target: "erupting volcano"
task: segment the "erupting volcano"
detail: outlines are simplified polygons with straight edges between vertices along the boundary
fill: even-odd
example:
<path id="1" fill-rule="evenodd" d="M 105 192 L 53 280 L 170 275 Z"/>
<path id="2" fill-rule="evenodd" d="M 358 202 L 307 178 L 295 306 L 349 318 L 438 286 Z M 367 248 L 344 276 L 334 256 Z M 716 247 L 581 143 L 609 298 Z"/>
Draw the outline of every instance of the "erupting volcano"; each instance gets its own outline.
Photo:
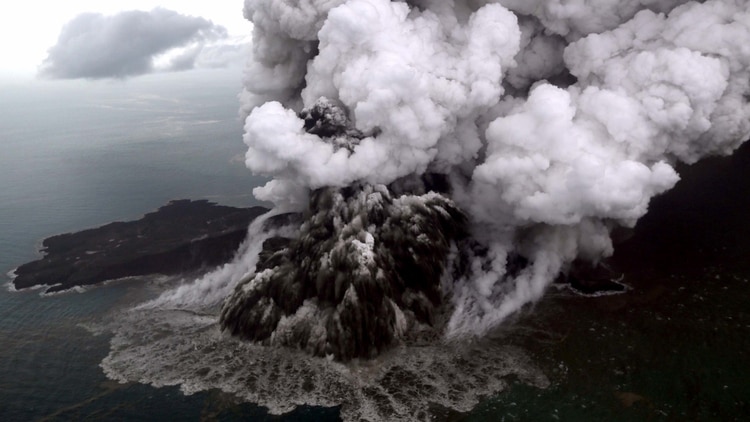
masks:
<path id="1" fill-rule="evenodd" d="M 750 134 L 748 99 L 750 19 L 746 2 L 617 1 L 577 3 L 550 1 L 418 1 L 354 0 L 301 2 L 245 1 L 245 16 L 255 24 L 253 51 L 242 95 L 248 168 L 274 179 L 254 192 L 258 198 L 271 201 L 280 209 L 302 213 L 304 220 L 295 236 L 279 243 L 224 304 L 221 322 L 225 330 L 252 340 L 298 347 L 313 354 L 344 359 L 373 356 L 394 341 L 430 331 L 439 336 L 479 335 L 530 301 L 538 299 L 550 283 L 576 260 L 596 263 L 613 253 L 610 231 L 618 226 L 632 227 L 647 210 L 650 199 L 674 186 L 679 178 L 673 167 L 679 161 L 691 163 L 708 154 L 727 154 Z"/>
<path id="2" fill-rule="evenodd" d="M 487 339 L 486 333 L 527 304 L 537 301 L 561 274 L 576 278 L 603 274 L 582 266 L 601 264 L 614 250 L 612 235 L 619 228 L 631 228 L 647 213 L 650 201 L 678 183 L 677 163 L 693 163 L 706 156 L 731 154 L 750 134 L 750 3 L 743 0 L 684 1 L 680 0 L 409 0 L 245 0 L 244 14 L 254 25 L 253 44 L 240 97 L 248 169 L 271 180 L 252 192 L 258 199 L 274 203 L 274 212 L 252 223 L 248 237 L 232 263 L 141 306 L 120 327 L 103 367 L 110 377 L 159 385 L 180 384 L 186 392 L 217 387 L 281 413 L 301 404 L 338 406 L 344 419 L 402 420 L 426 419 L 428 400 L 452 409 L 470 410 L 480 397 L 504 389 L 503 377 L 513 374 L 529 384 L 544 386 L 546 381 L 515 348 L 495 345 L 472 348 L 454 339 Z M 173 335 L 132 341 L 155 326 Z M 142 356 L 158 356 L 144 366 Z"/>

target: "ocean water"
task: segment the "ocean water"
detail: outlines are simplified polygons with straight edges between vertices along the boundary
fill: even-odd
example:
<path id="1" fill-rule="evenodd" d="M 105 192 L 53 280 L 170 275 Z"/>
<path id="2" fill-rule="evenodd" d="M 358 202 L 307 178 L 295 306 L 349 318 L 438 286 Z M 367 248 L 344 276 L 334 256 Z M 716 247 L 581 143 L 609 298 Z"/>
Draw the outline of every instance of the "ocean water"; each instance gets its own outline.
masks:
<path id="1" fill-rule="evenodd" d="M 390 366 L 392 398 L 408 396 L 429 410 L 431 420 L 465 421 L 532 420 L 746 420 L 750 415 L 750 314 L 745 310 L 750 291 L 750 224 L 750 184 L 744 176 L 750 163 L 750 148 L 731 158 L 689 168 L 675 191 L 657 200 L 629 243 L 620 246 L 615 260 L 631 289 L 623 295 L 586 299 L 557 289 L 485 338 L 460 351 L 437 347 L 390 354 L 400 364 Z M 243 165 L 244 147 L 236 111 L 239 74 L 226 71 L 149 77 L 123 82 L 32 82 L 0 84 L 0 273 L 35 258 L 40 240 L 51 235 L 136 218 L 175 198 L 209 199 L 222 204 L 241 206 L 258 205 L 249 192 L 264 180 L 252 177 Z M 196 328 L 178 341 L 147 340 L 112 356 L 113 332 L 102 328 L 101 322 L 160 293 L 172 280 L 142 279 L 116 282 L 84 291 L 44 297 L 37 291 L 12 292 L 0 289 L 0 420 L 288 420 L 339 420 L 339 409 L 333 396 L 330 408 L 288 405 L 292 412 L 276 417 L 251 399 L 296 403 L 309 392 L 293 388 L 235 392 L 249 402 L 209 387 L 223 384 L 221 379 L 203 384 L 188 396 L 175 385 L 207 380 L 233 350 L 251 354 L 269 368 L 268 383 L 285 379 L 272 371 L 304 371 L 310 368 L 295 366 L 296 355 L 278 355 L 235 343 L 219 343 L 199 325 L 202 315 L 164 314 L 178 330 Z M 456 382 L 444 394 L 482 396 L 478 405 L 464 404 L 464 414 L 432 402 L 440 391 L 425 389 L 421 381 L 438 379 L 441 371 Z M 152 320 L 140 318 L 120 336 L 138 342 L 139 331 L 150 335 Z M 119 382 L 109 379 L 101 365 L 107 358 L 111 369 L 147 383 Z M 225 377 L 246 381 L 260 372 L 234 366 Z M 362 372 L 378 372 L 381 360 L 358 366 Z M 484 389 L 502 382 L 506 391 L 496 394 Z M 487 367 L 502 378 L 480 377 Z M 521 370 L 503 364 L 522 360 Z M 537 368 L 547 381 L 534 382 Z M 217 344 L 231 347 L 226 350 L 208 350 Z M 153 387 L 162 381 L 173 386 Z"/>
<path id="2" fill-rule="evenodd" d="M 175 198 L 203 198 L 231 206 L 257 206 L 250 189 L 264 181 L 246 171 L 236 97 L 239 87 L 239 71 L 216 71 L 193 75 L 181 74 L 102 83 L 78 82 L 13 81 L 0 83 L 0 272 L 3 277 L 0 298 L 0 419 L 11 421 L 37 420 L 190 419 L 217 417 L 231 419 L 233 406 L 209 393 L 185 396 L 175 388 L 156 389 L 142 385 L 109 382 L 98 365 L 109 351 L 109 335 L 95 336 L 86 328 L 110 312 L 148 297 L 150 282 L 138 281 L 115 283 L 84 292 L 42 297 L 38 291 L 9 292 L 5 275 L 18 265 L 36 258 L 40 240 L 51 235 L 88 228 L 114 221 L 135 219 Z M 265 412 L 247 404 L 241 414 L 262 417 Z"/>

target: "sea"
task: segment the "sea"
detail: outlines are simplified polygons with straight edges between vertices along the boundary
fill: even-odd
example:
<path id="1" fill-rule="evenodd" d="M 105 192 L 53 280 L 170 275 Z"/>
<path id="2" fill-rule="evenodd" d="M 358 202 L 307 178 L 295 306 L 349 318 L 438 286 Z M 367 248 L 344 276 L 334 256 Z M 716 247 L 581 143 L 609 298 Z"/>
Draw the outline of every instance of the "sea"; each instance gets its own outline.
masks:
<path id="1" fill-rule="evenodd" d="M 81 292 L 43 296 L 37 291 L 10 292 L 7 274 L 19 265 L 37 258 L 42 239 L 52 235 L 94 227 L 113 221 L 134 220 L 174 199 L 205 199 L 225 205 L 242 206 L 264 205 L 254 199 L 250 190 L 266 181 L 251 174 L 244 166 L 244 149 L 237 97 L 241 72 L 228 70 L 186 74 L 156 75 L 121 81 L 57 81 L 25 80 L 0 82 L 0 271 L 4 279 L 0 296 L 0 419 L 7 421 L 53 420 L 164 420 L 233 419 L 224 415 L 209 393 L 186 396 L 175 387 L 158 389 L 138 384 L 127 385 L 107 380 L 99 365 L 110 349 L 108 335 L 95 336 L 85 327 L 113 310 L 143 299 L 146 281 L 115 283 Z M 250 405 L 242 415 L 263 418 L 264 412 Z"/>
<path id="2" fill-rule="evenodd" d="M 170 384 L 129 382 L 109 377 L 102 364 L 112 351 L 113 334 L 100 324 L 120 312 L 157 295 L 163 280 L 152 278 L 125 280 L 62 294 L 43 295 L 41 290 L 15 292 L 8 283 L 15 267 L 38 257 L 41 240 L 52 235 L 134 219 L 175 199 L 206 199 L 228 206 L 266 205 L 254 200 L 251 189 L 266 182 L 245 169 L 241 122 L 238 117 L 239 70 L 217 70 L 150 76 L 120 81 L 0 81 L 0 274 L 8 274 L 0 291 L 0 421 L 218 420 L 289 421 L 340 421 L 339 407 L 290 406 L 291 411 L 277 416 L 264 407 L 215 388 L 181 389 L 195 374 L 175 372 Z M 744 181 L 750 154 L 746 147 L 742 154 L 683 169 L 683 179 L 674 192 L 656 200 L 650 215 L 625 237 L 629 239 L 611 264 L 622 271 L 629 290 L 617 296 L 583 297 L 562 286 L 552 288 L 546 297 L 510 319 L 460 360 L 468 372 L 508 357 L 504 354 L 522 355 L 527 370 L 542 375 L 544 382 L 531 382 L 510 372 L 500 389 L 480 391 L 493 380 L 477 381 L 477 376 L 445 393 L 458 395 L 475 388 L 476 402 L 458 411 L 437 402 L 418 384 L 395 392 L 391 399 L 407 392 L 427 404 L 421 419 L 450 421 L 747 420 L 750 414 L 750 313 L 746 310 L 750 292 L 750 226 L 745 222 L 750 208 L 750 183 Z M 403 379 L 434 379 L 440 374 L 421 374 L 402 371 Z"/>

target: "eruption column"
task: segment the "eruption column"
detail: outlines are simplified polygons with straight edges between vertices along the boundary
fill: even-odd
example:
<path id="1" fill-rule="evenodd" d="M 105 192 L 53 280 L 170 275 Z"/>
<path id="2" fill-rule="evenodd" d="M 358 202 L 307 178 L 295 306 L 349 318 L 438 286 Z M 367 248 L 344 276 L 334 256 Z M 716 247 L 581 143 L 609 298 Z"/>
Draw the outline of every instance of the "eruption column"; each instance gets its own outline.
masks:
<path id="1" fill-rule="evenodd" d="M 254 192 L 257 197 L 306 215 L 300 234 L 268 261 L 266 268 L 245 281 L 227 301 L 222 312 L 224 328 L 251 339 L 296 346 L 315 354 L 346 358 L 371 355 L 423 325 L 448 336 L 480 334 L 543 293 L 548 285 L 576 259 L 595 263 L 613 252 L 610 230 L 618 226 L 632 227 L 647 211 L 650 199 L 677 184 L 676 161 L 694 162 L 709 154 L 730 154 L 750 133 L 750 5 L 741 0 L 682 1 L 678 0 L 574 1 L 549 0 L 409 1 L 365 0 L 301 2 L 246 0 L 245 15 L 255 23 L 254 46 L 242 95 L 248 168 L 274 179 Z M 434 318 L 445 311 L 450 318 Z"/>

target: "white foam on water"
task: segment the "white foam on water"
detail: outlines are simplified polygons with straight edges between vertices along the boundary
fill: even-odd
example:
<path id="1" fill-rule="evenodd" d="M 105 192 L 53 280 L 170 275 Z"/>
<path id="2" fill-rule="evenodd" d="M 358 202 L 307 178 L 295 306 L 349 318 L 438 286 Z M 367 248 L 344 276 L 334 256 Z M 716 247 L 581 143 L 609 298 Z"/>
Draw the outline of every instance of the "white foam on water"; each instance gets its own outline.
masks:
<path id="1" fill-rule="evenodd" d="M 62 282 L 54 285 L 49 285 L 39 286 L 46 288 L 38 294 L 41 297 L 50 297 L 57 296 L 74 293 L 83 293 L 89 290 L 92 286 L 73 286 L 67 289 L 59 291 L 49 292 L 48 289 L 54 287 L 62 285 Z"/>
<path id="2" fill-rule="evenodd" d="M 51 285 L 37 285 L 23 290 L 29 290 L 44 289 L 44 291 L 40 292 L 38 296 L 45 297 L 49 297 L 75 293 L 84 293 L 94 289 L 118 283 L 134 282 L 140 280 L 146 280 L 157 283 L 162 283 L 173 278 L 173 277 L 162 275 L 146 275 L 144 276 L 130 276 L 107 280 L 98 283 L 86 285 L 76 285 L 64 290 L 49 292 L 48 289 L 61 285 L 62 283 Z"/>
<path id="3" fill-rule="evenodd" d="M 622 287 L 622 290 L 605 290 L 599 291 L 592 293 L 585 293 L 577 289 L 571 285 L 565 285 L 568 289 L 577 295 L 587 297 L 597 297 L 617 295 L 626 293 L 633 289 L 631 286 L 623 282 L 622 281 L 624 277 L 621 277 L 615 280 L 611 280 L 609 281 Z"/>
<path id="4" fill-rule="evenodd" d="M 139 382 L 157 387 L 178 385 L 186 395 L 214 388 L 268 408 L 271 414 L 286 414 L 301 405 L 330 407 L 340 406 L 343 420 L 396 421 L 430 420 L 430 405 L 437 404 L 459 411 L 469 411 L 483 398 L 500 392 L 508 386 L 507 377 L 514 376 L 518 381 L 544 388 L 549 382 L 520 349 L 489 342 L 435 344 L 397 347 L 375 359 L 342 364 L 325 358 L 316 358 L 295 350 L 262 346 L 233 338 L 220 332 L 217 314 L 180 310 L 152 308 L 130 310 L 117 315 L 110 353 L 100 364 L 108 378 L 122 382 Z"/>
<path id="5" fill-rule="evenodd" d="M 469 410 L 479 399 L 503 389 L 508 374 L 534 385 L 546 386 L 546 379 L 519 350 L 487 342 L 481 337 L 524 306 L 539 300 L 563 268 L 578 258 L 593 261 L 612 255 L 611 224 L 631 227 L 647 212 L 650 199 L 671 189 L 680 179 L 673 165 L 735 150 L 750 135 L 749 66 L 750 5 L 736 0 L 589 1 L 565 6 L 554 1 L 396 2 L 385 0 L 311 1 L 279 8 L 272 0 L 246 0 L 245 13 L 254 21 L 254 47 L 241 97 L 247 150 L 245 164 L 256 174 L 273 178 L 266 186 L 254 190 L 257 197 L 283 207 L 301 203 L 311 188 L 346 186 L 359 181 L 388 184 L 408 175 L 437 171 L 452 177 L 453 199 L 469 214 L 477 239 L 489 252 L 471 262 L 473 274 L 451 283 L 453 309 L 446 334 L 469 341 L 397 348 L 371 361 L 342 364 L 288 350 L 268 348 L 229 338 L 219 331 L 217 307 L 238 282 L 253 274 L 263 237 L 259 221 L 234 261 L 206 276 L 169 291 L 154 300 L 115 317 L 111 352 L 101 364 L 109 378 L 155 385 L 179 385 L 186 394 L 215 387 L 283 414 L 302 404 L 340 407 L 346 420 L 427 420 L 431 401 L 458 410 Z M 307 131 L 297 111 L 322 99 L 332 100 L 346 109 L 364 138 L 350 139 L 349 150 Z M 515 253 L 527 258 L 530 263 L 516 275 L 508 274 L 508 257 Z"/>

